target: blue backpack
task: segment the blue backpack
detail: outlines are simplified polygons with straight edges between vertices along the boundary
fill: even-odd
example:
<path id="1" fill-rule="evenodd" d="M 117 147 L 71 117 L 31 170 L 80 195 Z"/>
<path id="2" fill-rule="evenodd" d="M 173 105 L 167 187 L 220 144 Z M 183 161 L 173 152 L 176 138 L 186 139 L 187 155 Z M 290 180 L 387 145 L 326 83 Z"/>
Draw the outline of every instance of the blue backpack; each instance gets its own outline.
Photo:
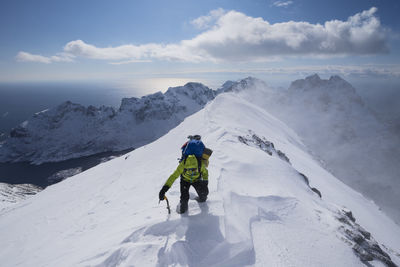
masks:
<path id="1" fill-rule="evenodd" d="M 187 141 L 189 142 L 185 145 L 187 146 L 182 147 L 182 152 L 183 158 L 185 158 L 189 155 L 194 155 L 198 158 L 201 158 L 203 154 L 205 147 L 205 146 L 201 140 L 191 139 L 193 140 Z"/>

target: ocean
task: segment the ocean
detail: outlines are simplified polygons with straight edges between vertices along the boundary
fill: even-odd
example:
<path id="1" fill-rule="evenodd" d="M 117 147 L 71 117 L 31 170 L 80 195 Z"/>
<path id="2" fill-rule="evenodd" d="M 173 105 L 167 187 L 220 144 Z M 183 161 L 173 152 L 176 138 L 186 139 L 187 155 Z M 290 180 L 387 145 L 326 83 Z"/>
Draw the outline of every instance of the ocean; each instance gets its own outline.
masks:
<path id="1" fill-rule="evenodd" d="M 80 83 L 0 83 L 0 132 L 6 134 L 14 127 L 31 117 L 35 113 L 50 108 L 52 108 L 68 100 L 72 102 L 88 106 L 88 105 L 99 106 L 104 105 L 109 106 L 118 107 L 122 98 L 136 96 L 133 88 L 132 95 L 128 95 L 127 91 L 102 84 L 86 83 L 88 84 Z"/>

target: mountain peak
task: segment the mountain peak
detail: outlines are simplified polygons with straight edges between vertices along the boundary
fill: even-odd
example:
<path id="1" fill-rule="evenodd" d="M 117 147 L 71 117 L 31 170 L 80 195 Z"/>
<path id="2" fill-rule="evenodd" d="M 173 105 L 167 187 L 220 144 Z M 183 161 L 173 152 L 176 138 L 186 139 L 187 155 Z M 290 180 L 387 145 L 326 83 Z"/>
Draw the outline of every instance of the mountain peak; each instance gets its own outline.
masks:
<path id="1" fill-rule="evenodd" d="M 304 79 L 295 80 L 295 81 L 291 83 L 290 89 L 295 88 L 300 88 L 304 89 L 309 88 L 313 88 L 320 87 L 327 80 L 322 80 L 318 74 L 314 74 L 310 76 L 309 76 Z"/>
<path id="2" fill-rule="evenodd" d="M 305 80 L 310 81 L 321 81 L 321 80 L 320 76 L 316 73 L 312 75 L 306 77 Z"/>
<path id="3" fill-rule="evenodd" d="M 207 87 L 201 83 L 197 82 L 190 82 L 186 83 L 183 87 L 194 89 L 197 88 Z"/>
<path id="4" fill-rule="evenodd" d="M 330 77 L 329 80 L 330 81 L 334 81 L 332 82 L 339 81 L 345 81 L 345 80 L 341 78 L 341 77 L 337 75 L 334 75 Z"/>
<path id="5" fill-rule="evenodd" d="M 198 82 L 188 82 L 183 86 L 169 87 L 166 93 L 165 92 L 166 95 L 171 94 L 187 94 L 190 92 L 195 92 L 193 91 L 202 92 L 212 90 L 203 84 Z"/>
<path id="6" fill-rule="evenodd" d="M 267 85 L 263 81 L 253 77 L 250 76 L 248 77 L 235 82 L 231 81 L 228 81 L 223 84 L 217 91 L 217 93 L 226 92 L 233 92 L 231 91 L 237 92 L 257 87 L 257 86 L 261 86 L 265 87 Z"/>
<path id="7" fill-rule="evenodd" d="M 289 88 L 291 90 L 307 90 L 316 89 L 320 90 L 322 89 L 326 90 L 339 89 L 343 89 L 354 92 L 355 94 L 355 91 L 351 84 L 346 81 L 339 76 L 338 75 L 334 75 L 332 76 L 328 79 L 321 79 L 319 75 L 318 74 L 314 74 L 310 76 L 309 76 L 304 79 L 299 79 L 292 82 Z"/>

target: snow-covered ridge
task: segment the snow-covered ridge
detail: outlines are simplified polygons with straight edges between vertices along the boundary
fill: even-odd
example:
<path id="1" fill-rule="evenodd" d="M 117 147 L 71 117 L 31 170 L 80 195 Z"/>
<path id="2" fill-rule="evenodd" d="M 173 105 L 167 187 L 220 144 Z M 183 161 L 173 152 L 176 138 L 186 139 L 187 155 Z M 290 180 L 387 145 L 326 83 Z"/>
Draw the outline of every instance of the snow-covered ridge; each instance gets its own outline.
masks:
<path id="1" fill-rule="evenodd" d="M 220 95 L 203 109 L 187 118 L 178 126 L 154 142 L 51 186 L 0 217 L 0 233 L 1 244 L 0 261 L 6 266 L 229 266 L 377 266 L 399 264 L 400 228 L 381 212 L 377 206 L 335 178 L 307 153 L 305 147 L 294 131 L 259 107 L 237 95 L 228 93 Z M 164 202 L 158 204 L 158 192 L 167 178 L 176 168 L 180 147 L 188 135 L 199 133 L 207 146 L 215 151 L 210 159 L 209 172 L 209 184 L 210 194 L 206 203 L 200 204 L 193 200 L 195 196 L 192 190 L 188 214 L 180 215 L 173 211 L 171 215 L 167 213 Z M 174 211 L 179 201 L 179 181 L 166 193 Z M 314 191 L 310 187 L 320 190 L 322 198 Z M 299 173 L 307 177 L 307 183 Z"/>
<path id="2" fill-rule="evenodd" d="M 177 125 L 187 116 L 199 110 L 217 95 L 215 91 L 199 83 L 188 83 L 184 86 L 169 88 L 165 94 L 160 92 L 139 98 L 128 98 L 122 99 L 120 107 L 117 111 L 111 107 L 97 107 L 91 106 L 87 107 L 67 101 L 56 107 L 34 114 L 31 118 L 12 130 L 9 137 L 0 147 L 0 161 L 29 161 L 37 164 L 58 161 L 110 151 L 118 151 L 130 148 L 135 148 L 148 143 L 161 136 Z"/>

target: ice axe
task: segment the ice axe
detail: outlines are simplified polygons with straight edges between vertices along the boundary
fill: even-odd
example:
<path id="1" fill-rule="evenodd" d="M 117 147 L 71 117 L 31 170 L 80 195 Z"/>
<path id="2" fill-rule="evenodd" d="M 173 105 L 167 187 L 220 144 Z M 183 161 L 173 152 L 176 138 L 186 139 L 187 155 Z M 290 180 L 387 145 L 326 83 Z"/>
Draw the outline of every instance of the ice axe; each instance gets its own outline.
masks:
<path id="1" fill-rule="evenodd" d="M 165 196 L 164 197 L 164 201 L 165 199 L 167 204 L 168 214 L 172 213 L 171 212 L 168 198 Z M 159 202 L 160 204 L 161 199 Z"/>

